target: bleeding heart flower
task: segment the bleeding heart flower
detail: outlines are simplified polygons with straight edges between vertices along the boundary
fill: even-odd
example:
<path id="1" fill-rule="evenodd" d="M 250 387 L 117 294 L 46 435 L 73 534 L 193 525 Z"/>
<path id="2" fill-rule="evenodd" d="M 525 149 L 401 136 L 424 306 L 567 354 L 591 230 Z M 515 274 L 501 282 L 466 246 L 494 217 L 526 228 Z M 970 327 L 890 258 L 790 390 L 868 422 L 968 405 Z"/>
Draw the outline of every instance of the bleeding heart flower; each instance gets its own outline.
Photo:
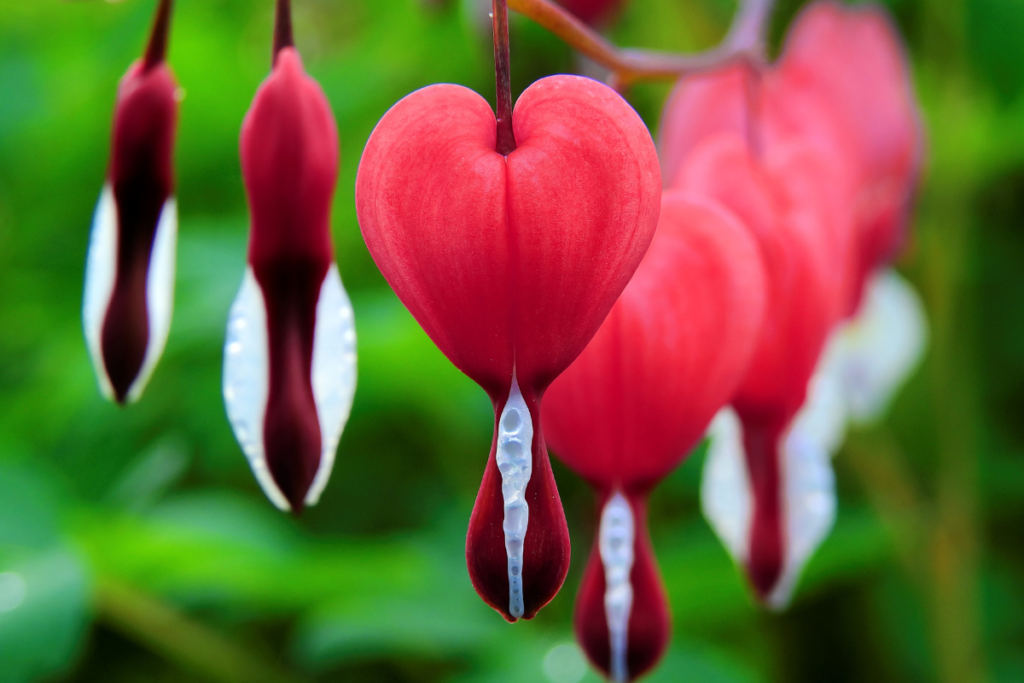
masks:
<path id="1" fill-rule="evenodd" d="M 889 377 L 894 374 L 882 357 L 849 350 L 842 332 L 830 332 L 839 319 L 856 310 L 866 278 L 899 242 L 920 159 L 920 129 L 897 36 L 879 10 L 849 10 L 830 2 L 814 4 L 795 24 L 779 66 L 759 73 L 743 65 L 682 80 L 666 107 L 661 133 L 662 161 L 670 186 L 696 187 L 718 184 L 717 196 L 757 230 L 763 249 L 776 250 L 768 221 L 757 219 L 757 198 L 728 188 L 742 163 L 707 174 L 707 161 L 716 154 L 698 151 L 718 134 L 745 141 L 764 169 L 786 188 L 792 204 L 810 209 L 803 223 L 831 236 L 832 247 L 812 249 L 835 274 L 830 285 L 819 274 L 787 293 L 780 290 L 770 293 L 765 342 L 734 404 L 743 424 L 723 417 L 717 429 L 720 445 L 712 449 L 705 472 L 703 502 L 707 515 L 740 562 L 746 565 L 759 595 L 774 607 L 785 606 L 804 563 L 831 526 L 835 507 L 830 457 L 843 439 L 851 393 L 863 390 L 850 383 L 852 376 Z M 800 271 L 785 266 L 786 259 L 766 255 L 770 282 L 781 287 L 780 273 L 789 270 L 791 284 Z M 833 315 L 820 313 L 832 306 L 816 303 L 812 287 L 839 293 Z M 796 174 L 769 172 L 784 157 L 804 169 Z M 889 393 L 886 381 L 859 380 L 874 393 Z M 789 298 L 789 312 L 779 316 L 772 304 Z M 826 334 L 834 338 L 825 357 L 818 360 Z M 804 403 L 810 375 L 816 374 Z M 879 362 L 876 372 L 864 363 Z"/>
<path id="2" fill-rule="evenodd" d="M 286 3 L 280 3 L 273 70 L 259 90 L 242 126 L 240 158 L 252 217 L 246 276 L 230 311 L 224 357 L 223 390 L 227 412 L 237 438 L 263 490 L 277 507 L 296 512 L 317 502 L 329 478 L 339 441 L 352 405 L 356 375 L 354 315 L 333 258 L 330 230 L 330 211 L 338 170 L 338 140 L 334 117 L 322 90 L 304 71 L 299 54 L 292 45 Z"/>
<path id="3" fill-rule="evenodd" d="M 177 220 L 174 194 L 173 151 L 178 109 L 177 85 L 165 61 L 172 2 L 161 0 L 144 58 L 132 65 L 120 83 L 114 119 L 112 150 L 107 179 L 96 211 L 88 251 L 83 309 L 83 325 L 88 348 L 101 390 L 106 397 L 122 404 L 139 399 L 165 347 L 170 327 L 173 305 Z"/>
<path id="4" fill-rule="evenodd" d="M 356 187 L 356 207 L 366 244 L 391 287 L 447 357 L 488 392 L 495 409 L 495 437 L 467 537 L 467 559 L 473 584 L 484 600 L 510 620 L 530 618 L 556 594 L 567 572 L 570 548 L 567 529 L 538 418 L 543 391 L 577 356 L 596 331 L 643 256 L 655 229 L 659 209 L 660 177 L 654 145 L 642 121 L 618 94 L 598 82 L 575 76 L 553 76 L 534 83 L 519 97 L 512 119 L 514 149 L 505 155 L 496 152 L 498 121 L 486 101 L 468 88 L 437 84 L 412 93 L 386 113 L 371 136 L 361 160 Z"/>
<path id="5" fill-rule="evenodd" d="M 830 179 L 814 150 L 796 145 L 772 147 L 759 158 L 752 155 L 746 143 L 736 136 L 725 135 L 711 138 L 695 150 L 677 177 L 677 185 L 721 202 L 739 216 L 758 242 L 766 268 L 767 296 L 765 320 L 751 365 L 732 401 L 743 427 L 742 439 L 753 499 L 748 551 L 742 555 L 757 595 L 767 601 L 784 575 L 787 553 L 785 493 L 787 472 L 778 451 L 794 417 L 803 405 L 808 387 L 829 332 L 840 316 L 846 269 L 835 267 L 843 234 L 849 234 L 823 186 Z"/>
<path id="6" fill-rule="evenodd" d="M 675 190 L 664 194 L 658 230 L 643 262 L 601 327 L 579 358 L 553 383 L 546 396 L 542 423 L 558 456 L 597 490 L 602 512 L 599 533 L 576 601 L 576 634 L 592 662 L 615 681 L 633 680 L 655 665 L 668 641 L 669 615 L 646 527 L 646 498 L 657 482 L 671 472 L 699 441 L 712 417 L 733 395 L 756 348 L 765 304 L 763 267 L 757 243 L 733 215 L 708 200 Z"/>

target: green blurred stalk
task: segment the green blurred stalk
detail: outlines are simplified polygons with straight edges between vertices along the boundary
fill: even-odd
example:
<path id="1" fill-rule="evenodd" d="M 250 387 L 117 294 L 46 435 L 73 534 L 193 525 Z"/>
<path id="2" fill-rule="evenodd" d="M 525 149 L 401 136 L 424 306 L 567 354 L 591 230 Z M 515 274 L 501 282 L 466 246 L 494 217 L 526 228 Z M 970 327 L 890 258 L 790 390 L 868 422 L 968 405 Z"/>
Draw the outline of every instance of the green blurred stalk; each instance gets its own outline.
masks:
<path id="1" fill-rule="evenodd" d="M 923 282 L 932 314 L 931 382 L 938 449 L 938 466 L 935 483 L 934 523 L 929 541 L 931 619 L 939 683 L 980 683 L 988 679 L 982 638 L 980 596 L 981 527 L 978 510 L 979 431 L 981 422 L 976 378 L 967 281 L 967 265 L 973 252 L 971 205 L 981 181 L 984 149 L 970 132 L 980 118 L 972 107 L 979 99 L 969 86 L 963 0 L 927 0 L 923 6 L 921 45 L 930 80 L 932 164 L 922 203 L 921 255 Z"/>
<path id="2" fill-rule="evenodd" d="M 184 615 L 170 606 L 144 593 L 109 578 L 99 578 L 96 585 L 96 607 L 99 620 L 128 638 L 141 644 L 183 668 L 215 683 L 301 683 L 302 679 L 290 675 L 261 655 L 238 644 Z"/>

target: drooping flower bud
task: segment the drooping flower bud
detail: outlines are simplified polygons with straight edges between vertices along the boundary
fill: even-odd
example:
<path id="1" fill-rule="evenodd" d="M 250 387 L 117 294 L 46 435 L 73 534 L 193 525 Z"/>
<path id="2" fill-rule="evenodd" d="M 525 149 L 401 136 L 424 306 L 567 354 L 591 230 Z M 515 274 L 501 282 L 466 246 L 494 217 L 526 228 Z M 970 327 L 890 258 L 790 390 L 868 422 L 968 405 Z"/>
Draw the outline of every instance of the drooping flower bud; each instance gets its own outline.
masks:
<path id="1" fill-rule="evenodd" d="M 575 633 L 592 663 L 615 681 L 634 680 L 658 661 L 668 640 L 669 614 L 646 527 L 646 498 L 656 484 L 671 472 L 696 445 L 716 411 L 729 400 L 745 373 L 758 339 L 765 304 L 763 267 L 757 244 L 734 216 L 710 201 L 675 190 L 664 193 L 658 231 L 642 263 L 601 327 L 579 358 L 554 382 L 546 395 L 543 422 L 556 454 L 596 489 L 602 510 L 599 531 L 576 602 Z"/>
<path id="2" fill-rule="evenodd" d="M 532 617 L 558 592 L 568 569 L 570 543 L 540 424 L 541 397 L 549 384 L 573 361 L 593 335 L 644 255 L 658 221 L 660 177 L 654 145 L 641 119 L 616 92 L 590 79 L 557 75 L 534 83 L 518 98 L 512 119 L 514 151 L 498 153 L 497 118 L 484 99 L 470 90 L 454 85 L 434 85 L 415 92 L 398 102 L 378 123 L 363 154 L 356 183 L 356 209 L 367 246 L 388 282 L 434 342 L 453 363 L 487 391 L 495 409 L 494 441 L 469 527 L 467 555 L 471 580 L 483 599 L 510 621 Z"/>
<path id="3" fill-rule="evenodd" d="M 277 507 L 296 512 L 317 502 L 329 478 L 338 444 L 352 405 L 356 375 L 354 315 L 334 261 L 330 232 L 331 205 L 338 172 L 338 136 L 331 108 L 318 84 L 305 73 L 299 54 L 291 44 L 290 33 L 281 41 L 282 15 L 278 13 L 278 37 L 272 73 L 261 86 L 241 130 L 241 158 L 251 217 L 248 268 L 230 313 L 224 357 L 223 390 L 227 412 L 237 438 L 263 490 Z"/>
<path id="4" fill-rule="evenodd" d="M 168 0 L 160 2 L 144 59 L 134 63 L 120 83 L 113 125 L 112 152 L 106 181 L 95 215 L 88 252 L 83 309 L 83 325 L 88 348 L 103 395 L 121 404 L 139 399 L 166 345 L 172 317 L 177 231 L 177 213 L 174 195 L 173 151 L 178 109 L 177 86 L 165 59 L 172 3 Z"/>

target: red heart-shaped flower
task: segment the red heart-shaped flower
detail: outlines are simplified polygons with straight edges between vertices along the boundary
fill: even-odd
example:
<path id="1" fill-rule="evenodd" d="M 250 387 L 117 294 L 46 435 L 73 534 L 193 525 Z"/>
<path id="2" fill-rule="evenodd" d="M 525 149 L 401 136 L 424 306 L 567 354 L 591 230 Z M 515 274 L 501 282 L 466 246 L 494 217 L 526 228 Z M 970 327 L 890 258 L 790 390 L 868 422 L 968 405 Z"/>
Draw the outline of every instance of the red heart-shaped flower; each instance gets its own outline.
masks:
<path id="1" fill-rule="evenodd" d="M 744 374 L 757 342 L 764 308 L 764 276 L 757 244 L 734 216 L 708 200 L 678 191 L 664 194 L 658 231 L 636 274 L 580 357 L 552 384 L 545 399 L 544 428 L 560 458 L 598 490 L 603 510 L 600 537 L 590 558 L 576 606 L 576 630 L 585 651 L 596 666 L 618 680 L 639 676 L 658 660 L 668 639 L 668 612 L 645 528 L 645 499 L 650 489 L 687 455 L 702 436 L 715 413 L 730 399 Z M 624 555 L 608 548 L 616 540 L 628 544 L 624 563 L 614 560 Z M 604 518 L 622 516 L 616 532 Z M 630 596 L 626 609 L 616 603 L 624 594 Z"/>
<path id="2" fill-rule="evenodd" d="M 496 410 L 495 438 L 469 529 L 467 553 L 471 578 L 483 598 L 508 619 L 531 617 L 556 594 L 568 569 L 568 534 L 539 424 L 540 398 L 550 382 L 571 363 L 594 334 L 646 251 L 657 222 L 660 174 L 651 137 L 637 115 L 614 91 L 590 79 L 557 75 L 535 83 L 520 96 L 512 119 L 517 148 L 506 157 L 495 151 L 496 120 L 488 104 L 476 93 L 455 85 L 431 85 L 404 98 L 382 118 L 365 148 L 356 184 L 356 207 L 366 244 L 388 282 L 430 336 L 453 363 L 488 391 Z M 499 422 L 511 397 L 509 422 Z M 498 467 L 507 455 L 505 478 Z M 517 606 L 515 591 L 523 589 Z"/>

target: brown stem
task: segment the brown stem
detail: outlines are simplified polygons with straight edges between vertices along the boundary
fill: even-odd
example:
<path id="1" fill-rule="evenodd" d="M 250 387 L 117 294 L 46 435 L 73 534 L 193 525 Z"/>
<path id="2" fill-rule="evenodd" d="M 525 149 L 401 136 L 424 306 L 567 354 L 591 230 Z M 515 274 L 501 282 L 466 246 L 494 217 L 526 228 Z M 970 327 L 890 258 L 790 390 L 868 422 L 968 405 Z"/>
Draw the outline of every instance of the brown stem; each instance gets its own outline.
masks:
<path id="1" fill-rule="evenodd" d="M 160 0 L 156 10 L 155 18 L 144 57 L 143 66 L 143 72 L 148 71 L 165 61 L 169 36 L 170 22 L 173 0 Z"/>
<path id="2" fill-rule="evenodd" d="M 497 123 L 496 152 L 506 156 L 517 148 L 512 123 L 512 103 L 510 77 L 510 60 L 508 18 L 508 9 L 506 0 L 492 0 L 492 13 L 496 85 Z"/>
<path id="3" fill-rule="evenodd" d="M 732 27 L 721 44 L 705 52 L 686 55 L 656 51 L 629 49 L 619 49 L 567 11 L 548 0 L 507 0 L 508 7 L 527 17 L 556 35 L 584 56 L 605 67 L 613 73 L 616 82 L 625 85 L 641 81 L 676 79 L 687 74 L 712 69 L 737 60 L 745 59 L 758 62 L 763 60 L 764 27 L 773 5 L 773 0 L 745 0 L 737 13 Z"/>
<path id="4" fill-rule="evenodd" d="M 294 46 L 290 0 L 277 0 L 276 9 L 274 37 L 273 52 L 273 61 L 276 63 L 277 56 L 281 49 Z"/>

